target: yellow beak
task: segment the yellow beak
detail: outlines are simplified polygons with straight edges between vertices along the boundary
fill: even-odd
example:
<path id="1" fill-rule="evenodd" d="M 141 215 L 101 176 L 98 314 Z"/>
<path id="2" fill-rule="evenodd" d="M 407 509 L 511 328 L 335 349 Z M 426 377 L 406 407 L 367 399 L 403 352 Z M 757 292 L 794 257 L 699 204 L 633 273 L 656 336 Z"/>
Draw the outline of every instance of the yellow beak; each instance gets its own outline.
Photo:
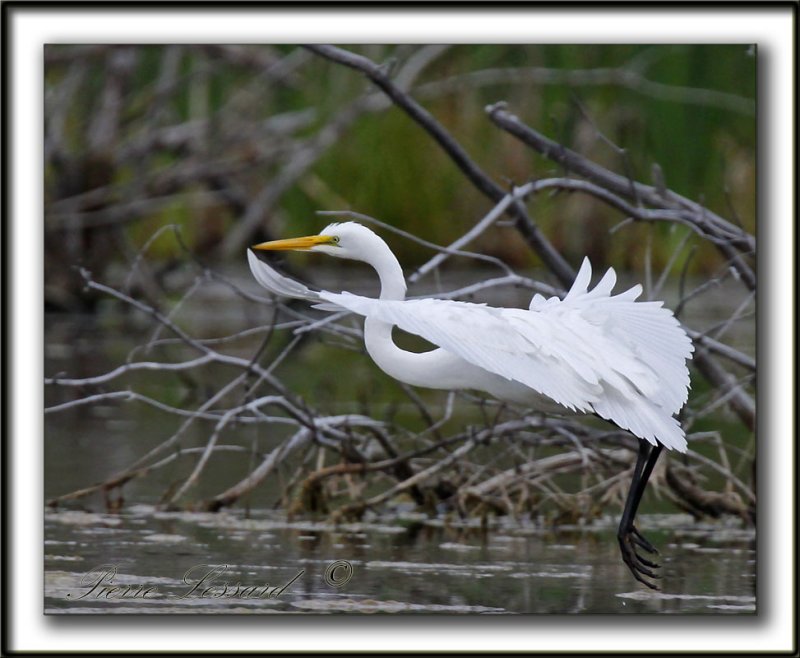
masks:
<path id="1" fill-rule="evenodd" d="M 252 246 L 252 249 L 259 250 L 307 250 L 318 245 L 333 244 L 334 236 L 322 235 L 309 236 L 271 241 L 262 243 Z"/>

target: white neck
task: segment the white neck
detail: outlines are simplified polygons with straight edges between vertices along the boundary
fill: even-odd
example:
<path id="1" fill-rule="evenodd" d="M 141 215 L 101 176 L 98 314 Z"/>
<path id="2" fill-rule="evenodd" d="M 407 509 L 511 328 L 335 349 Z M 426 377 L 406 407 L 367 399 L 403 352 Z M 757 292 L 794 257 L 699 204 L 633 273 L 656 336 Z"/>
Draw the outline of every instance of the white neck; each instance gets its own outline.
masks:
<path id="1" fill-rule="evenodd" d="M 411 385 L 432 388 L 457 389 L 463 387 L 463 379 L 457 376 L 456 369 L 460 363 L 459 359 L 441 349 L 436 349 L 421 353 L 409 352 L 398 347 L 394 342 L 392 336 L 393 325 L 367 315 L 364 326 L 364 337 L 366 349 L 371 357 L 380 368 L 393 378 Z M 399 263 L 386 244 L 381 240 L 379 245 L 370 250 L 370 254 L 364 260 L 375 268 L 381 283 L 380 300 L 401 301 L 405 299 L 406 287 L 404 277 Z"/>
<path id="2" fill-rule="evenodd" d="M 380 299 L 401 301 L 405 299 L 406 285 L 402 269 L 397 259 L 383 240 L 378 239 L 364 260 L 376 270 L 381 284 Z"/>
<path id="3" fill-rule="evenodd" d="M 392 325 L 383 321 L 366 316 L 364 328 L 364 334 L 365 346 L 368 352 L 377 365 L 391 376 L 397 377 L 398 367 L 402 372 L 402 366 L 407 353 L 400 349 L 394 344 L 392 336 Z M 381 239 L 378 244 L 370 250 L 367 262 L 375 268 L 381 283 L 380 299 L 400 301 L 405 300 L 406 288 L 405 281 L 402 269 L 397 259 L 385 243 Z"/>

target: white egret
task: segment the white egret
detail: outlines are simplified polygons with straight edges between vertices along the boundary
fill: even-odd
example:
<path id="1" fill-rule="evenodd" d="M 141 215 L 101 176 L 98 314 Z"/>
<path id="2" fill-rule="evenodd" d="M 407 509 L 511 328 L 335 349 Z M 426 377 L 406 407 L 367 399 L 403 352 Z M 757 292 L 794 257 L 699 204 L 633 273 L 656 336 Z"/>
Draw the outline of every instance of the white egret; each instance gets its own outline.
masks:
<path id="1" fill-rule="evenodd" d="M 483 304 L 437 299 L 405 300 L 406 286 L 401 266 L 385 242 L 371 230 L 355 222 L 330 224 L 318 235 L 255 244 L 252 250 L 302 250 L 366 262 L 375 269 L 382 285 L 379 300 L 343 292 L 313 291 L 298 281 L 282 276 L 248 249 L 248 261 L 254 277 L 264 287 L 278 295 L 307 300 L 326 310 L 346 310 L 364 316 L 364 344 L 373 361 L 390 376 L 411 385 L 446 390 L 472 389 L 486 392 L 500 399 L 536 407 L 594 413 L 639 437 L 640 448 L 617 534 L 623 559 L 636 579 L 653 589 L 657 588 L 644 577 L 656 578 L 657 564 L 636 551 L 658 552 L 633 525 L 637 508 L 653 468 L 663 448 L 686 452 L 686 438 L 675 416 L 688 399 L 689 376 L 686 360 L 691 358 L 693 344 L 671 312 L 660 301 L 636 302 L 642 291 L 640 284 L 618 295 L 611 295 L 617 276 L 611 268 L 590 291 L 591 265 L 586 257 L 565 299 L 535 295 L 528 309 L 491 307 Z M 439 347 L 420 354 L 399 348 L 391 338 L 394 326 L 422 337 Z"/>

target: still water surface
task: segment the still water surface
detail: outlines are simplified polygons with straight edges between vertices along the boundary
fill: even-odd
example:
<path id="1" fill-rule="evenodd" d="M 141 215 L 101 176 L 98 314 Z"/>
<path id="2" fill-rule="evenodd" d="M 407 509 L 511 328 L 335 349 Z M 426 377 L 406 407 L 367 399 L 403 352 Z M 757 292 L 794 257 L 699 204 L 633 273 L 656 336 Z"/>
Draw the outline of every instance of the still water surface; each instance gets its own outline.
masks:
<path id="1" fill-rule="evenodd" d="M 612 517 L 586 528 L 559 528 L 557 533 L 503 519 L 485 531 L 476 523 L 462 523 L 405 512 L 363 523 L 334 526 L 324 521 L 288 521 L 279 514 L 260 511 L 208 513 L 163 512 L 141 504 L 114 515 L 71 511 L 48 512 L 45 521 L 45 612 L 50 613 L 497 613 L 755 613 L 755 534 L 734 524 L 696 524 L 683 515 L 645 515 L 640 524 L 661 548 L 664 577 L 662 592 L 651 592 L 636 585 L 621 562 L 615 544 Z"/>

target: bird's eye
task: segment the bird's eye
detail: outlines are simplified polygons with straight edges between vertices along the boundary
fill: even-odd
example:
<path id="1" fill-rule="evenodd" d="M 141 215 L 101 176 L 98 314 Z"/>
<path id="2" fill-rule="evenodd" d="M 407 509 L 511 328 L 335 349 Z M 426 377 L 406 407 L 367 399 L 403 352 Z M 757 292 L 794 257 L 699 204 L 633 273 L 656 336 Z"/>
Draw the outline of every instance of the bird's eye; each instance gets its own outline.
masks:
<path id="1" fill-rule="evenodd" d="M 337 236 L 333 236 L 331 239 L 332 244 L 338 244 L 340 240 L 341 239 Z"/>

